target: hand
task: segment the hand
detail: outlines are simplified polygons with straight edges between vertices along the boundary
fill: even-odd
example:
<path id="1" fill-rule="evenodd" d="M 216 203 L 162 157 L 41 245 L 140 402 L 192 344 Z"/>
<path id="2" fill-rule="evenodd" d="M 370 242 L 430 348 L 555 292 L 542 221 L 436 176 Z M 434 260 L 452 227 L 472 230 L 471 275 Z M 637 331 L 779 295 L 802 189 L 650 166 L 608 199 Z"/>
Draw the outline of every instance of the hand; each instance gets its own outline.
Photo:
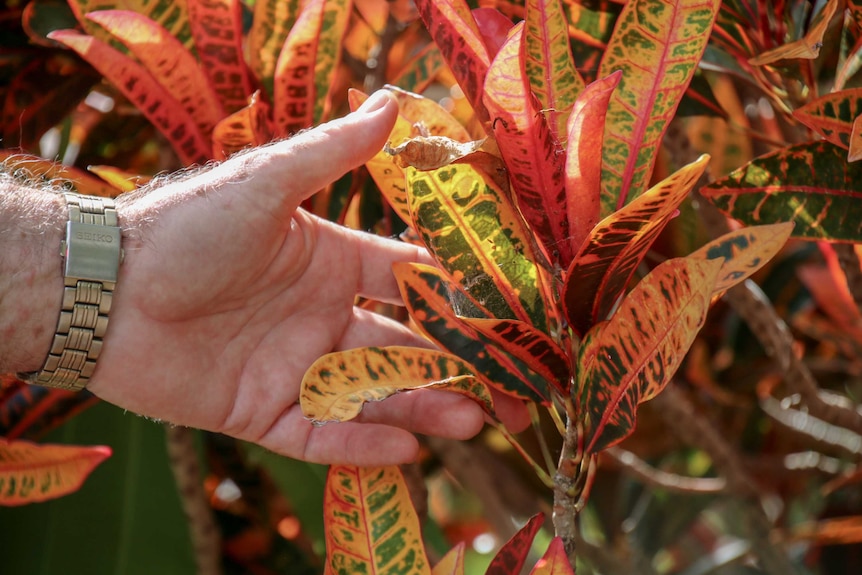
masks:
<path id="1" fill-rule="evenodd" d="M 465 439 L 479 432 L 483 422 L 482 412 L 471 400 L 440 391 L 406 393 L 366 407 L 358 421 L 315 427 L 304 418 L 297 402 L 301 378 L 313 361 L 326 352 L 366 346 L 428 344 L 399 323 L 353 306 L 356 294 L 387 302 L 401 301 L 390 265 L 397 261 L 414 261 L 429 257 L 419 248 L 336 226 L 297 208 L 303 200 L 349 170 L 362 164 L 382 148 L 397 115 L 397 103 L 381 92 L 353 114 L 287 140 L 234 157 L 215 168 L 121 200 L 119 206 L 125 252 L 104 349 L 88 389 L 100 397 L 135 412 L 171 422 L 216 431 L 260 444 L 278 453 L 314 462 L 387 465 L 414 459 L 418 445 L 413 432 Z M 523 408 L 512 399 L 500 398 L 498 410 L 518 427 L 524 424 Z"/>

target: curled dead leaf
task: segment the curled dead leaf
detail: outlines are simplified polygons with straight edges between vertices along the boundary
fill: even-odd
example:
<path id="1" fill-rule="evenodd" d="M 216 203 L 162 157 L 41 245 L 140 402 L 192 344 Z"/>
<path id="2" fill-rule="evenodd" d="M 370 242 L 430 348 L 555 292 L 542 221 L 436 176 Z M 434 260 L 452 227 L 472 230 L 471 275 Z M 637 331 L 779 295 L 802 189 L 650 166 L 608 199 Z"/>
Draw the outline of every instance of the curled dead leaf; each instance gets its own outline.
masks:
<path id="1" fill-rule="evenodd" d="M 418 136 L 407 140 L 393 148 L 387 143 L 383 150 L 394 157 L 399 166 L 403 168 L 411 166 L 421 171 L 430 171 L 450 164 L 478 150 L 484 143 L 485 139 L 466 142 L 460 142 L 444 136 Z"/>

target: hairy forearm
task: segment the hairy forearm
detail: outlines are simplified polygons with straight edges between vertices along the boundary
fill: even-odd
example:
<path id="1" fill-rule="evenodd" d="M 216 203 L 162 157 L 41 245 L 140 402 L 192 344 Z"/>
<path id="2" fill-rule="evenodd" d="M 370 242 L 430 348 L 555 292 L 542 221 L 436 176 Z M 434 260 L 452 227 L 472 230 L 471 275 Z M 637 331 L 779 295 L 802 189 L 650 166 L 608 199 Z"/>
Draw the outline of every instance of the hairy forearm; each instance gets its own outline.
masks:
<path id="1" fill-rule="evenodd" d="M 7 174 L 0 173 L 0 373 L 37 370 L 41 368 L 50 347 L 60 309 L 63 286 L 60 247 L 65 219 L 62 197 L 57 192 L 38 188 Z"/>

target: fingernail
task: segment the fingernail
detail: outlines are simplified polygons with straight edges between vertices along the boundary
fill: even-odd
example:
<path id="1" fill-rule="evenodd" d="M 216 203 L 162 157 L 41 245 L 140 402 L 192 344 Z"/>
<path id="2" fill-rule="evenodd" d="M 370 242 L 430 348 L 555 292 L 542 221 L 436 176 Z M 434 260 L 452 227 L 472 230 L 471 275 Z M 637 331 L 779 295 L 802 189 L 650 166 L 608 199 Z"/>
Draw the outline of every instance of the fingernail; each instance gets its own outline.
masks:
<path id="1" fill-rule="evenodd" d="M 360 107 L 357 112 L 365 114 L 370 114 L 384 107 L 387 103 L 389 101 L 393 99 L 388 90 L 378 90 L 369 97 Z"/>

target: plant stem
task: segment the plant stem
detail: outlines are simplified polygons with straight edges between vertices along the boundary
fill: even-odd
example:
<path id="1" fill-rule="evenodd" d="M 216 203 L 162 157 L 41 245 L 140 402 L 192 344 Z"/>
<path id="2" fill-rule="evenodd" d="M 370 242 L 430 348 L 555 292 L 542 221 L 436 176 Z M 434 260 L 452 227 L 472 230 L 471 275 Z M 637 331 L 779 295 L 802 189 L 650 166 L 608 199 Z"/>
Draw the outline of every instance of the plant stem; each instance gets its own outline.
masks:
<path id="1" fill-rule="evenodd" d="M 581 466 L 582 453 L 579 444 L 579 431 L 576 422 L 568 417 L 562 450 L 553 483 L 554 496 L 553 519 L 555 534 L 562 539 L 567 556 L 574 569 L 576 554 L 578 500 L 577 487 Z"/>
<path id="2" fill-rule="evenodd" d="M 648 485 L 670 491 L 689 493 L 722 493 L 727 491 L 727 481 L 723 478 L 709 478 L 687 477 L 657 469 L 630 452 L 617 447 L 611 447 L 603 453 L 618 463 L 627 471 Z"/>

